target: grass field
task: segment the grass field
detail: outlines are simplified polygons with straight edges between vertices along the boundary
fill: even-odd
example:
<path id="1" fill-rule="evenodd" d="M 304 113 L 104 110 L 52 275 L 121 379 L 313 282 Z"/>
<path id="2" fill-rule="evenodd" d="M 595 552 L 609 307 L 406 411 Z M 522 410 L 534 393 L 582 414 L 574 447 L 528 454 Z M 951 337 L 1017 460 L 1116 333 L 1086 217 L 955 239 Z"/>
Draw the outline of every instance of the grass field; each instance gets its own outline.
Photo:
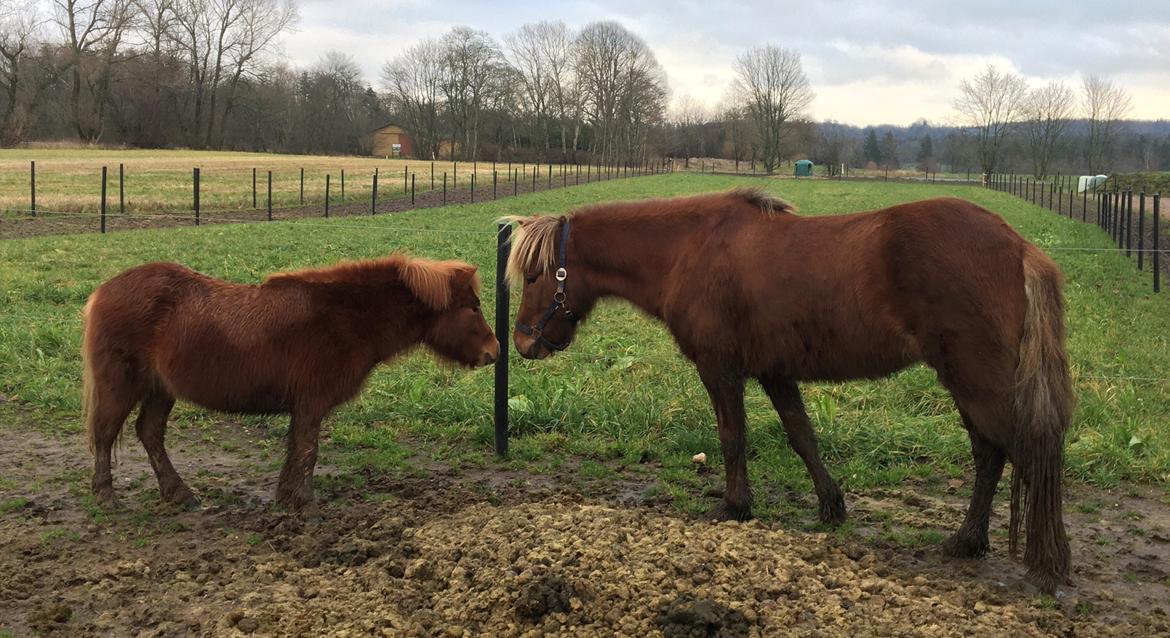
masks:
<path id="1" fill-rule="evenodd" d="M 674 174 L 602 183 L 489 202 L 380 217 L 128 232 L 111 235 L 58 236 L 0 242 L 0 392 L 34 406 L 48 428 L 79 432 L 79 312 L 95 285 L 123 269 L 148 260 L 175 260 L 217 277 L 256 283 L 268 272 L 380 255 L 401 248 L 423 256 L 464 259 L 478 264 L 485 283 L 494 281 L 494 219 L 502 215 L 558 212 L 598 200 L 677 195 L 759 184 L 796 203 L 806 215 L 840 214 L 945 194 L 962 196 L 996 211 L 1056 259 L 1065 272 L 1070 351 L 1080 401 L 1068 443 L 1068 476 L 1106 487 L 1131 480 L 1170 486 L 1170 314 L 1165 296 L 1153 296 L 1144 277 L 1115 252 L 1065 249 L 1110 248 L 1109 239 L 1092 226 L 1063 218 L 1005 194 L 964 186 L 777 180 Z M 680 357 L 665 330 L 623 303 L 606 302 L 582 329 L 570 350 L 542 363 L 512 359 L 512 463 L 537 471 L 569 465 L 602 476 L 619 467 L 651 462 L 665 488 L 685 510 L 702 507 L 690 455 L 701 451 L 720 464 L 712 409 L 691 365 Z M 805 398 L 830 469 L 847 488 L 900 484 L 907 480 L 942 481 L 959 476 L 970 466 L 969 444 L 950 400 L 930 369 L 915 366 L 885 381 L 806 385 Z M 331 417 L 330 440 L 339 466 L 401 471 L 413 445 L 424 443 L 447 463 L 490 463 L 492 372 L 452 370 L 419 353 L 375 373 L 360 399 Z M 789 449 L 775 413 L 760 388 L 751 385 L 747 399 L 752 476 L 758 495 L 810 489 L 802 463 Z M 174 416 L 180 427 L 194 427 L 217 416 L 182 406 Z M 758 498 L 757 513 L 767 516 L 788 507 L 781 499 Z M 284 418 L 251 420 L 268 424 L 274 437 L 284 434 Z M 492 286 L 484 285 L 484 309 L 494 308 Z"/>
<path id="2" fill-rule="evenodd" d="M 493 168 L 492 162 L 464 163 L 394 160 L 345 156 L 314 156 L 173 150 L 0 149 L 0 211 L 25 214 L 30 207 L 30 161 L 36 161 L 37 209 L 49 211 L 92 212 L 100 207 L 101 167 L 108 167 L 107 201 L 111 211 L 119 208 L 118 164 L 124 164 L 125 207 L 130 212 L 190 211 L 193 205 L 193 167 L 201 168 L 201 209 L 208 211 L 238 210 L 252 208 L 252 168 L 257 170 L 257 208 L 266 207 L 267 170 L 273 173 L 273 208 L 281 208 L 301 205 L 300 169 L 304 169 L 304 204 L 317 206 L 324 201 L 327 175 L 331 175 L 330 201 L 336 205 L 349 201 L 370 202 L 373 171 L 379 169 L 379 200 L 404 196 L 404 175 L 414 174 L 416 191 L 431 190 L 433 166 L 435 189 L 442 189 L 443 172 L 447 172 L 450 186 L 467 186 L 474 168 L 478 187 L 490 188 Z M 509 179 L 509 167 L 531 178 L 533 164 L 496 164 L 500 183 Z M 548 164 L 539 166 L 540 178 L 547 179 Z M 345 171 L 345 195 L 342 199 L 341 172 Z M 559 178 L 560 166 L 554 166 L 554 179 Z"/>

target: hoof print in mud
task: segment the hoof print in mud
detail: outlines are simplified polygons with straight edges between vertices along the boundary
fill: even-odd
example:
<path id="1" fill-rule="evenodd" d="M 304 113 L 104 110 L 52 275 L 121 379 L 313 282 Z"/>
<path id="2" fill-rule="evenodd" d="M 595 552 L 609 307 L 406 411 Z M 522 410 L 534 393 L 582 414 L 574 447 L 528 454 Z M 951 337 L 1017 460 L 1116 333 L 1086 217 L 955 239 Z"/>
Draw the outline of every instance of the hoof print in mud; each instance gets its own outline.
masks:
<path id="1" fill-rule="evenodd" d="M 667 638 L 733 638 L 748 635 L 749 623 L 743 613 L 711 600 L 697 599 L 687 593 L 661 608 L 654 622 Z"/>
<path id="2" fill-rule="evenodd" d="M 516 606 L 516 614 L 522 619 L 532 621 L 538 621 L 548 614 L 560 612 L 568 612 L 571 607 L 571 599 L 574 594 L 572 586 L 563 578 L 559 576 L 547 576 L 534 581 L 523 588 Z"/>

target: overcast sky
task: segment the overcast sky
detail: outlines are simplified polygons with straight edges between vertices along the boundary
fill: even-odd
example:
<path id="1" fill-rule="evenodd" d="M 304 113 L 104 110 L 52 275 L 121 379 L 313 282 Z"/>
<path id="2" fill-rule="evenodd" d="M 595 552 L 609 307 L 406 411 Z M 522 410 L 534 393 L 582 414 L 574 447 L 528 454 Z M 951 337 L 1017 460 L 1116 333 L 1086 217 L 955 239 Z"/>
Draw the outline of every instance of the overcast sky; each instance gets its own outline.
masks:
<path id="1" fill-rule="evenodd" d="M 488 3 L 442 0 L 300 0 L 301 19 L 296 32 L 285 38 L 285 52 L 296 64 L 312 64 L 331 48 L 355 57 L 377 89 L 381 64 L 423 38 L 442 35 L 453 26 L 465 25 L 488 32 L 498 40 L 525 22 L 560 20 L 575 28 L 596 20 L 615 20 L 646 40 L 668 75 L 672 102 L 685 95 L 711 107 L 719 103 L 732 77 L 734 58 L 749 47 L 770 43 L 799 51 L 814 91 L 813 118 L 862 125 L 886 123 L 907 124 L 921 118 L 940 123 L 949 121 L 959 81 L 991 63 L 1020 74 L 1035 84 L 1058 79 L 1078 86 L 1082 73 L 1104 74 L 1128 88 L 1133 98 L 1132 118 L 1170 119 L 1170 0 L 1116 0 L 1108 3 L 1059 0 L 903 0 L 888 2 L 827 0 L 783 1 L 602 0 L 575 2 L 500 0 Z"/>

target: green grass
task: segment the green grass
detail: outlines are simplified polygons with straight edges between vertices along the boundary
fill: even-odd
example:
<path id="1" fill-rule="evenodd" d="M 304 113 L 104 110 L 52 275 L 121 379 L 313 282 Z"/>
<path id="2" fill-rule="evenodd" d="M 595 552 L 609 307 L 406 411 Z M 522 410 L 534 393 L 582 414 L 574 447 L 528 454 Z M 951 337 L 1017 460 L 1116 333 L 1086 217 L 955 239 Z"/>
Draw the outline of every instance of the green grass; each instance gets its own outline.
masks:
<path id="1" fill-rule="evenodd" d="M 1142 379 L 1170 377 L 1170 312 L 1165 295 L 1153 296 L 1147 278 L 1116 252 L 1069 251 L 1061 248 L 1110 247 L 1109 239 L 1093 226 L 1069 220 L 1005 194 L 968 186 L 777 180 L 675 174 L 601 183 L 490 202 L 378 217 L 35 238 L 0 242 L 0 392 L 37 407 L 55 430 L 79 430 L 79 314 L 87 295 L 103 280 L 144 260 L 175 260 L 219 278 L 256 283 L 268 272 L 381 255 L 400 247 L 422 256 L 464 259 L 478 264 L 485 283 L 495 279 L 494 219 L 503 214 L 553 213 L 600 200 L 674 195 L 720 190 L 739 185 L 761 185 L 796 203 L 808 215 L 846 213 L 939 195 L 958 194 L 998 212 L 1030 239 L 1048 250 L 1065 271 L 1070 355 L 1077 378 L 1078 410 L 1068 441 L 1068 473 L 1071 478 L 1107 486 L 1127 481 L 1170 483 L 1170 383 Z M 702 488 L 682 476 L 694 473 L 690 456 L 702 450 L 721 471 L 712 409 L 691 365 L 679 356 L 665 329 L 621 302 L 605 302 L 582 328 L 571 350 L 539 363 L 512 358 L 512 463 L 536 471 L 554 471 L 572 456 L 587 475 L 604 476 L 603 465 L 655 462 L 667 487 L 685 510 L 703 509 Z M 804 392 L 829 468 L 847 487 L 858 488 L 961 475 L 970 468 L 969 445 L 949 397 L 928 368 L 916 367 L 881 381 L 805 385 Z M 443 455 L 461 458 L 460 449 L 489 459 L 492 437 L 492 370 L 462 371 L 436 364 L 429 355 L 418 353 L 376 371 L 360 397 L 330 419 L 332 448 L 339 468 L 367 466 L 386 472 L 408 469 L 412 442 L 446 450 Z M 811 489 L 803 465 L 791 450 L 767 397 L 753 384 L 747 394 L 752 479 L 760 490 Z M 216 417 L 184 405 L 175 413 L 181 423 L 196 426 Z M 269 425 L 274 437 L 285 431 L 284 418 L 246 420 Z M 484 285 L 484 309 L 494 309 L 493 286 Z"/>

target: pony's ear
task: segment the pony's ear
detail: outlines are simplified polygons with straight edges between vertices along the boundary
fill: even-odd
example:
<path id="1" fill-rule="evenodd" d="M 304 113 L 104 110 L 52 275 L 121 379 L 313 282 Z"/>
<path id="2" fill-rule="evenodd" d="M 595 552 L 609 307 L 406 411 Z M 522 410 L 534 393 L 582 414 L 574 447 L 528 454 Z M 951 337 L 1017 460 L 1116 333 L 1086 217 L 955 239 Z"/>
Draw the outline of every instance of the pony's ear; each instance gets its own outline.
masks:
<path id="1" fill-rule="evenodd" d="M 478 270 L 478 266 L 473 264 L 460 264 L 455 271 L 452 278 L 453 284 L 456 289 L 460 289 L 469 285 L 477 295 L 480 291 L 480 281 L 477 275 Z"/>

